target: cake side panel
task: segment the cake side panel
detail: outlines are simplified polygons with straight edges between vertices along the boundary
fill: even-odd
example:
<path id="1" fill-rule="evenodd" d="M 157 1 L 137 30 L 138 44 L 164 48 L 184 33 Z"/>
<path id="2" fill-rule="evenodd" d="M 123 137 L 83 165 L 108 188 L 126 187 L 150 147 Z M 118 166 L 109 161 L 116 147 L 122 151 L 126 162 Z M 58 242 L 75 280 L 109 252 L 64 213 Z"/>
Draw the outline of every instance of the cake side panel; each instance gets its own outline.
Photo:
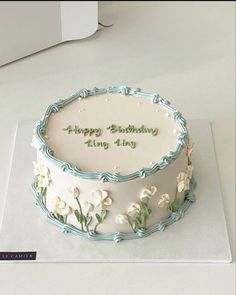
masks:
<path id="1" fill-rule="evenodd" d="M 39 151 L 37 151 L 37 164 L 48 168 L 47 178 L 45 184 L 47 184 L 44 200 L 46 208 L 56 216 L 62 222 L 72 225 L 81 230 L 85 231 L 92 230 L 98 233 L 114 233 L 119 232 L 130 233 L 143 227 L 147 228 L 170 216 L 172 203 L 177 206 L 183 202 L 187 187 L 181 187 L 181 182 L 180 173 L 186 176 L 186 172 L 188 169 L 188 156 L 185 148 L 178 158 L 165 168 L 148 177 L 125 182 L 103 183 L 96 180 L 88 180 L 77 177 L 62 171 L 62 169 L 51 162 Z M 182 186 L 187 184 L 182 181 Z"/>

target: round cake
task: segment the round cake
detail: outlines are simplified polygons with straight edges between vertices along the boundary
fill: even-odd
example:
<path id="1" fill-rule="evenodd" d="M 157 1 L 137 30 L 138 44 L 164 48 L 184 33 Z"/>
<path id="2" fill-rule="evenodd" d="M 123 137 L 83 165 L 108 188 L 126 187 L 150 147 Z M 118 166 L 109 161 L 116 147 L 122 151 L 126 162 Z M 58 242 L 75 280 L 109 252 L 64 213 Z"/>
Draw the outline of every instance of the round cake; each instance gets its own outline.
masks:
<path id="1" fill-rule="evenodd" d="M 180 112 L 171 107 L 169 102 L 156 93 L 147 93 L 138 88 L 122 87 L 95 88 L 91 90 L 83 89 L 66 99 L 59 99 L 48 107 L 42 119 L 37 122 L 34 129 L 32 144 L 37 149 L 37 160 L 34 164 L 34 181 L 32 185 L 37 205 L 44 211 L 50 221 L 61 228 L 64 232 L 76 234 L 94 240 L 113 240 L 117 242 L 126 239 L 134 239 L 147 236 L 157 231 L 163 231 L 167 226 L 180 219 L 195 199 L 193 191 L 195 184 L 192 174 L 193 168 L 190 158 L 193 146 L 190 140 L 185 120 Z"/>

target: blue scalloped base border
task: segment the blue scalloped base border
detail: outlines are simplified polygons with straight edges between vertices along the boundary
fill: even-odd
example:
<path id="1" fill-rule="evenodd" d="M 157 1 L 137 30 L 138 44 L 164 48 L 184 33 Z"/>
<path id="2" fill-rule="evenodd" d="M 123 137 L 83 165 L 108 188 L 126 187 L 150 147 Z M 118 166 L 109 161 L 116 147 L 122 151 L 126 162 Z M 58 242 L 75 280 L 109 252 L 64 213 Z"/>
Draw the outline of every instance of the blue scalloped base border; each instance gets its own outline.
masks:
<path id="1" fill-rule="evenodd" d="M 193 176 L 190 183 L 190 189 L 185 198 L 178 211 L 174 212 L 167 218 L 153 225 L 147 229 L 142 229 L 135 233 L 134 232 L 128 233 L 117 232 L 117 233 L 102 234 L 93 232 L 94 231 L 86 232 L 82 231 L 74 226 L 70 224 L 66 224 L 59 221 L 53 216 L 53 213 L 48 210 L 44 205 L 40 199 L 36 188 L 36 184 L 35 179 L 32 184 L 32 188 L 35 198 L 35 204 L 40 207 L 43 212 L 47 217 L 49 222 L 61 228 L 62 232 L 66 233 L 70 233 L 76 235 L 96 241 L 102 240 L 106 240 L 110 241 L 119 242 L 123 240 L 129 240 L 147 237 L 148 236 L 158 231 L 165 231 L 166 227 L 170 225 L 184 217 L 185 213 L 193 202 L 197 199 L 195 197 L 194 190 L 196 186 L 196 182 Z"/>

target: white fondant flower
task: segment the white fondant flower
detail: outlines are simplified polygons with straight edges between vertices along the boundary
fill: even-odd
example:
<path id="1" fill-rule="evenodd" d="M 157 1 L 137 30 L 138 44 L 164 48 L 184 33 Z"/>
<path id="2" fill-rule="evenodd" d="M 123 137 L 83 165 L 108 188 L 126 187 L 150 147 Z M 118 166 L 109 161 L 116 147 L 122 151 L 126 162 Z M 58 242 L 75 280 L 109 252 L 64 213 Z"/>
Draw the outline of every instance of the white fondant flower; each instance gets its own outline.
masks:
<path id="1" fill-rule="evenodd" d="M 62 199 L 58 196 L 56 196 L 53 201 L 53 203 L 54 207 L 58 206 L 61 200 Z"/>
<path id="2" fill-rule="evenodd" d="M 51 181 L 49 177 L 43 175 L 39 175 L 38 178 L 38 187 L 40 187 L 45 188 L 49 186 L 50 182 Z"/>
<path id="3" fill-rule="evenodd" d="M 126 214 L 120 214 L 116 216 L 116 223 L 121 224 L 125 224 L 129 223 L 129 216 Z"/>
<path id="4" fill-rule="evenodd" d="M 131 203 L 127 211 L 129 215 L 133 217 L 134 216 L 140 212 L 141 208 L 140 204 L 136 203 Z"/>
<path id="5" fill-rule="evenodd" d="M 185 191 L 190 189 L 190 180 L 192 177 L 193 170 L 193 166 L 192 165 L 188 165 L 186 171 L 187 172 L 180 172 L 177 177 L 177 186 L 178 192 L 180 192 Z"/>
<path id="6" fill-rule="evenodd" d="M 78 198 L 80 195 L 80 191 L 78 187 L 76 186 L 72 186 L 74 187 L 69 187 L 68 190 L 73 196 L 74 198 Z"/>
<path id="7" fill-rule="evenodd" d="M 177 177 L 177 186 L 178 192 L 180 192 L 184 191 L 189 190 L 189 182 L 190 182 L 188 177 L 187 174 L 188 173 L 180 172 Z"/>
<path id="8" fill-rule="evenodd" d="M 88 212 L 92 212 L 93 211 L 95 207 L 94 204 L 91 203 L 87 201 L 85 201 L 84 204 L 84 206 L 87 211 Z"/>
<path id="9" fill-rule="evenodd" d="M 67 203 L 66 206 L 62 209 L 61 210 L 61 215 L 63 215 L 63 216 L 72 214 L 73 210 Z"/>
<path id="10" fill-rule="evenodd" d="M 38 178 L 38 188 L 45 188 L 50 184 L 51 180 L 49 176 L 50 174 L 49 170 L 45 165 L 41 163 L 33 162 L 34 169 L 34 173 Z"/>
<path id="11" fill-rule="evenodd" d="M 157 187 L 153 186 L 152 185 L 149 189 L 145 188 L 142 192 L 140 198 L 141 201 L 144 201 L 150 198 L 155 195 L 157 191 Z"/>
<path id="12" fill-rule="evenodd" d="M 57 195 L 54 201 L 54 212 L 63 216 L 65 216 L 71 214 L 73 211 L 73 209 L 64 201 L 58 196 Z"/>
<path id="13" fill-rule="evenodd" d="M 49 170 L 44 164 L 33 161 L 34 171 L 34 173 L 37 177 L 37 175 L 48 176 L 49 176 Z"/>
<path id="14" fill-rule="evenodd" d="M 101 206 L 103 208 L 105 206 L 110 206 L 112 204 L 112 200 L 110 196 L 109 198 L 108 192 L 105 190 L 96 190 L 93 194 L 95 197 L 95 205 L 96 207 Z"/>
<path id="15" fill-rule="evenodd" d="M 163 207 L 166 205 L 168 205 L 170 203 L 170 199 L 169 194 L 166 193 L 161 195 L 159 200 L 158 203 L 158 207 L 162 208 Z"/>
<path id="16" fill-rule="evenodd" d="M 190 139 L 189 137 L 188 142 L 188 143 L 186 151 L 188 157 L 190 157 L 193 150 L 193 144 L 191 140 Z"/>

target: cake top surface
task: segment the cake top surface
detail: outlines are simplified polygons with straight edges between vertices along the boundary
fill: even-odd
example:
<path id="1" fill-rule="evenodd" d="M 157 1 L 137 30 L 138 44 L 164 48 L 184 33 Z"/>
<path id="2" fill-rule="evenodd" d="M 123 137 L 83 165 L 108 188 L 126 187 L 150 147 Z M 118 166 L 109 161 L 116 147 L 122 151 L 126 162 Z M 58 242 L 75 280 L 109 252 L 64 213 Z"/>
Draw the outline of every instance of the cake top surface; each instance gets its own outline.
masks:
<path id="1" fill-rule="evenodd" d="M 114 93 L 107 93 L 81 100 L 77 100 L 65 107 L 49 119 L 46 135 L 46 142 L 53 151 L 57 158 L 68 162 L 84 171 L 103 172 L 118 172 L 122 174 L 129 174 L 144 167 L 150 167 L 164 156 L 168 150 L 175 150 L 177 143 L 176 125 L 173 119 L 169 117 L 170 114 L 146 99 Z"/>
<path id="2" fill-rule="evenodd" d="M 170 107 L 169 103 L 155 94 L 148 94 L 126 87 L 129 90 L 124 93 L 123 88 L 115 88 L 116 92 L 105 89 L 82 92 L 67 99 L 59 101 L 49 107 L 44 117 L 36 126 L 35 134 L 38 142 L 42 142 L 46 149 L 45 153 L 53 160 L 68 164 L 70 169 L 75 169 L 84 173 L 99 175 L 106 173 L 113 175 L 121 175 L 125 176 L 137 174 L 133 179 L 149 171 L 151 175 L 157 166 L 166 165 L 178 155 L 185 144 L 187 131 L 185 127 L 185 121 L 179 112 Z M 39 125 L 43 125 L 43 132 L 40 131 Z"/>

